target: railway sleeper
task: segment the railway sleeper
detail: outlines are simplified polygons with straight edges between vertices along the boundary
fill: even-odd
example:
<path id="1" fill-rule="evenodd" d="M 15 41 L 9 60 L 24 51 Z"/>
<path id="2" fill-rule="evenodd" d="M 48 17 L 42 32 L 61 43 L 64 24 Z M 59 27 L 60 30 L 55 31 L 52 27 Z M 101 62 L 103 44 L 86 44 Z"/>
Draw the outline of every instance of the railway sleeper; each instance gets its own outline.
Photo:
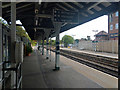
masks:
<path id="1" fill-rule="evenodd" d="M 81 63 L 91 67 L 99 70 L 114 76 L 117 77 L 118 77 L 118 71 L 119 70 L 115 69 L 109 67 L 106 67 L 102 65 L 100 65 L 96 63 L 92 63 L 88 61 L 83 60 L 83 58 L 81 61 L 81 58 L 76 57 L 63 53 L 61 53 L 62 55 L 74 60 Z"/>

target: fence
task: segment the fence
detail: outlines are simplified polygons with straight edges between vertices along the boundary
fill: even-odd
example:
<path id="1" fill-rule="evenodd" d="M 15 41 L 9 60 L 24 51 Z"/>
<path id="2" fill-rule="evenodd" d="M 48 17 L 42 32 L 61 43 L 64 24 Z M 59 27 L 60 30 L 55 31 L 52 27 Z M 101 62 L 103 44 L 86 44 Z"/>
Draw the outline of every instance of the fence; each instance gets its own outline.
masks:
<path id="1" fill-rule="evenodd" d="M 118 40 L 111 40 L 107 41 L 104 41 L 96 43 L 96 47 L 97 51 L 105 52 L 118 53 Z"/>
<path id="2" fill-rule="evenodd" d="M 107 40 L 105 41 L 98 42 L 96 43 L 92 43 L 92 41 L 80 41 L 78 44 L 78 45 L 77 49 L 88 50 L 93 50 L 91 51 L 95 50 L 96 47 L 96 51 L 105 52 L 114 53 L 118 53 L 118 40 Z"/>
<path id="3" fill-rule="evenodd" d="M 78 44 L 78 48 L 84 50 L 94 50 L 92 41 L 80 41 Z"/>

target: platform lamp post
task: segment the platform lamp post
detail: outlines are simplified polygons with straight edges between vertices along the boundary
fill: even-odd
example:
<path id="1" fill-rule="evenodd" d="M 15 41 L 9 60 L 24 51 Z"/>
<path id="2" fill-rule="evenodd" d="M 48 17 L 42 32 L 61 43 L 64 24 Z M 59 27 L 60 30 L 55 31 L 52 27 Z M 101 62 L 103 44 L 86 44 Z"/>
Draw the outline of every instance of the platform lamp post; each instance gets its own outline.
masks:
<path id="1" fill-rule="evenodd" d="M 95 53 L 96 51 L 96 32 L 97 34 L 98 30 L 93 30 L 91 31 L 95 32 Z"/>

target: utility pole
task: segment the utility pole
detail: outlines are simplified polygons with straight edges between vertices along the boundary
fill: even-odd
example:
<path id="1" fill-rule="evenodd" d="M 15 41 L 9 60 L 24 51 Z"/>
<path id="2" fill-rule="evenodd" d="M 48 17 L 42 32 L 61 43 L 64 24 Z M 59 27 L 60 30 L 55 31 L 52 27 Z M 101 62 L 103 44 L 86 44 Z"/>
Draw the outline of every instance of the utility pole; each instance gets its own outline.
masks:
<path id="1" fill-rule="evenodd" d="M 77 35 L 72 35 L 72 36 L 74 40 L 73 44 L 74 42 L 74 47 L 75 45 L 75 41 L 74 36 L 75 36 Z M 73 48 L 73 45 L 72 46 Z"/>

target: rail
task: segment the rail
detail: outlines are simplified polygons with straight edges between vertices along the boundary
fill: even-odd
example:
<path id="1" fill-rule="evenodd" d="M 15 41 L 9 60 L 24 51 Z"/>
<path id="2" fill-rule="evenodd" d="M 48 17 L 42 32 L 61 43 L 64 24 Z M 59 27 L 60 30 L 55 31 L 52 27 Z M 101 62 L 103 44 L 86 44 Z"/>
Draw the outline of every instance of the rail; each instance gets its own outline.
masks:
<path id="1" fill-rule="evenodd" d="M 118 59 L 106 57 L 100 56 L 89 54 L 76 52 L 74 51 L 64 50 L 60 50 L 60 54 L 64 56 L 80 63 L 84 64 L 88 66 L 96 69 L 108 74 L 113 76 L 118 77 Z M 52 48 L 51 51 L 55 52 L 55 49 Z"/>

